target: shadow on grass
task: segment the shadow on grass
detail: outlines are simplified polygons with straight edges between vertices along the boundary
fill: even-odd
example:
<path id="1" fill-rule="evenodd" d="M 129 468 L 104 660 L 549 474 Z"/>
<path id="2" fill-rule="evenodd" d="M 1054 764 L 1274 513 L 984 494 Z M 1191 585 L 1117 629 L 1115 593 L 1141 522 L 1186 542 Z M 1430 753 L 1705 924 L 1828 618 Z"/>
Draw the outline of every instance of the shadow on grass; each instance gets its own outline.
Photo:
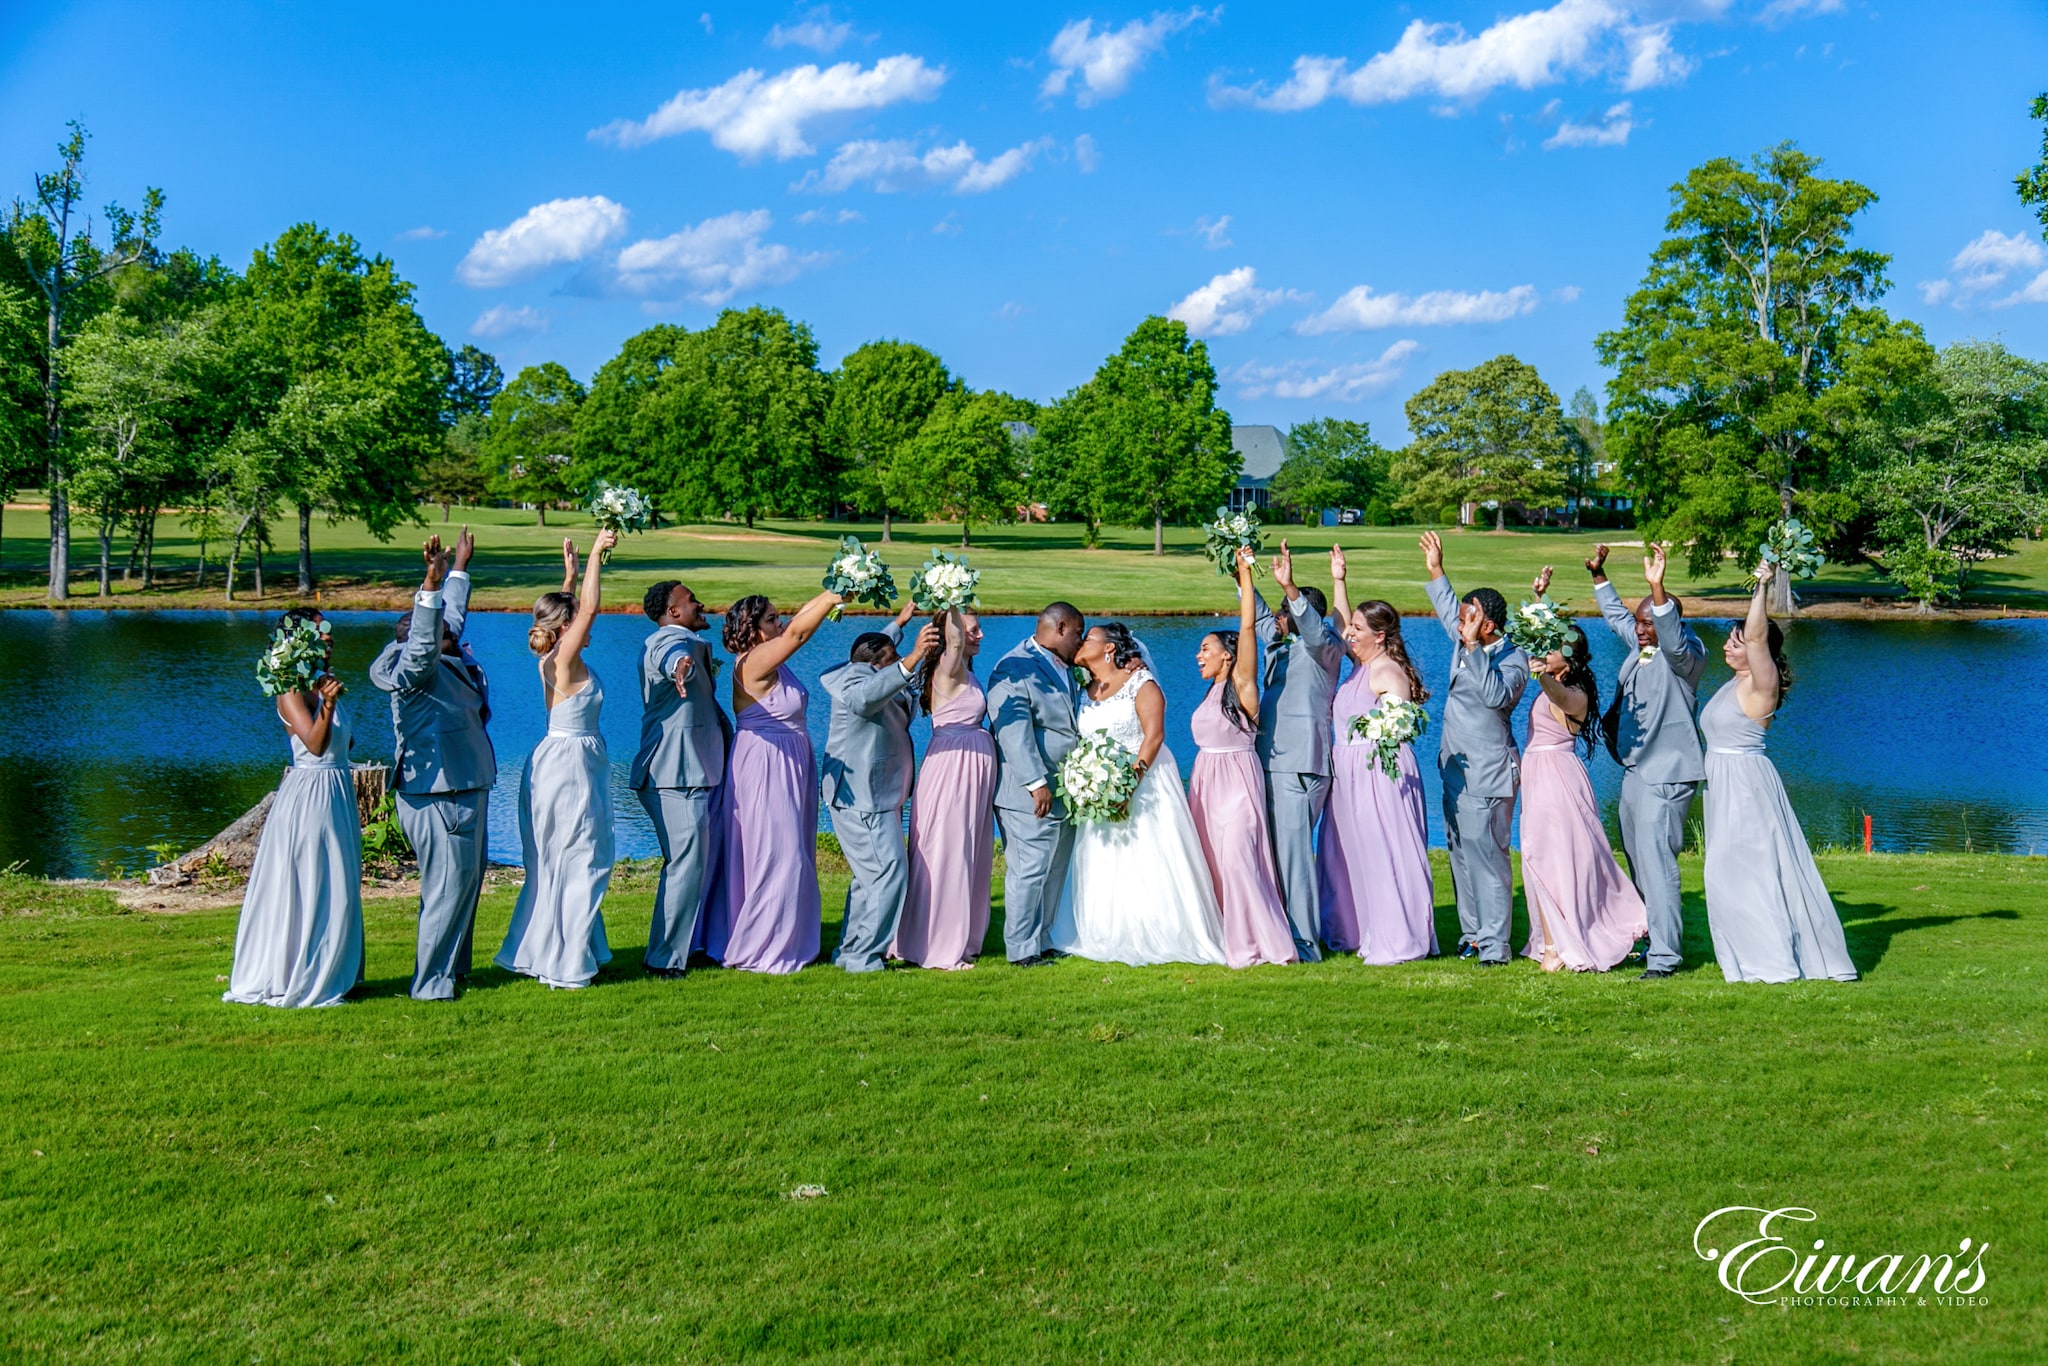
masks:
<path id="1" fill-rule="evenodd" d="M 2017 921 L 2021 917 L 2016 910 L 2000 909 L 1970 914 L 1924 915 L 1892 920 L 1899 907 L 1870 902 L 1845 902 L 1837 900 L 1836 907 L 1841 918 L 1851 958 L 1861 975 L 1868 976 L 1889 951 L 1894 938 L 1900 934 L 1951 925 L 1964 921 L 1983 920 Z"/>

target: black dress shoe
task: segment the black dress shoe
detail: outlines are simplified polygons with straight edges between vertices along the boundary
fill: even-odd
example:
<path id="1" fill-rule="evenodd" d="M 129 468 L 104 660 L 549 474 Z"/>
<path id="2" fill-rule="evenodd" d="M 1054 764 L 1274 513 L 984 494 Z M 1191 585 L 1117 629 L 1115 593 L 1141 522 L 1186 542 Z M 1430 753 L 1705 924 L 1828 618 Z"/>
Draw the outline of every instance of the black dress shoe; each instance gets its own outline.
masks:
<path id="1" fill-rule="evenodd" d="M 1484 968 L 1503 966 L 1507 966 L 1509 961 L 1505 959 L 1497 960 L 1479 958 L 1476 966 Z"/>
<path id="2" fill-rule="evenodd" d="M 1041 961 L 1047 963 L 1057 962 L 1071 957 L 1071 953 L 1053 948 L 1048 948 L 1038 956 Z"/>
<path id="3" fill-rule="evenodd" d="M 1645 980 L 1669 978 L 1674 975 L 1675 970 L 1670 968 L 1646 968 L 1639 976 L 1639 980 Z"/>
<path id="4" fill-rule="evenodd" d="M 1017 968 L 1032 968 L 1049 965 L 1051 960 L 1042 955 L 1033 955 L 1023 959 L 1010 960 L 1010 966 Z"/>

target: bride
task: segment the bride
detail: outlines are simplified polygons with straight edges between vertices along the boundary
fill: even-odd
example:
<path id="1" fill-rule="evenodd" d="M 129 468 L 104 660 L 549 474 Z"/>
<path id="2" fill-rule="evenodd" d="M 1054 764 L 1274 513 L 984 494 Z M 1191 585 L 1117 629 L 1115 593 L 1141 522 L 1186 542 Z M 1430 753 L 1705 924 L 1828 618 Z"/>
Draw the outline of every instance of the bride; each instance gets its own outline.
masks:
<path id="1" fill-rule="evenodd" d="M 1140 965 L 1173 962 L 1224 964 L 1221 918 L 1175 760 L 1164 744 L 1165 700 L 1142 647 L 1123 624 L 1108 623 L 1089 630 L 1074 658 L 1092 676 L 1077 724 L 1083 733 L 1106 732 L 1136 753 L 1141 778 L 1125 822 L 1083 822 L 1077 831 L 1065 894 L 1050 936 L 1055 949 L 1084 958 Z"/>

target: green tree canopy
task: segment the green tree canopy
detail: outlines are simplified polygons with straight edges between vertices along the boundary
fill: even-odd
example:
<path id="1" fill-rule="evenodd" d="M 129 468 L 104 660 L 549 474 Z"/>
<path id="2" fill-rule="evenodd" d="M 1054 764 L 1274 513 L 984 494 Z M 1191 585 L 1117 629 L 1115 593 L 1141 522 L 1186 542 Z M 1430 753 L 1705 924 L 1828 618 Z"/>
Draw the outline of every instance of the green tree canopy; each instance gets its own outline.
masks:
<path id="1" fill-rule="evenodd" d="M 493 399 L 504 387 L 504 375 L 496 358 L 471 343 L 447 355 L 448 384 L 444 398 L 442 417 L 445 424 L 452 427 L 465 416 L 488 416 Z"/>
<path id="2" fill-rule="evenodd" d="M 954 392 L 943 398 L 898 460 L 907 485 L 918 489 L 918 512 L 962 523 L 961 547 L 970 546 L 972 524 L 993 522 L 1013 513 L 1021 491 L 1022 442 L 1005 424 L 1014 421 L 1015 402 L 1004 395 Z"/>
<path id="3" fill-rule="evenodd" d="M 1407 401 L 1406 414 L 1413 441 L 1392 460 L 1391 479 L 1401 491 L 1400 504 L 1422 519 L 1434 519 L 1446 508 L 1492 507 L 1496 530 L 1504 528 L 1507 503 L 1516 502 L 1531 508 L 1553 506 L 1562 499 L 1569 452 L 1559 400 L 1533 367 L 1510 355 L 1501 355 L 1470 370 L 1445 372 Z"/>
<path id="4" fill-rule="evenodd" d="M 2041 222 L 2044 238 L 2048 238 L 2048 92 L 2034 98 L 2030 108 L 2031 118 L 2044 123 L 2042 153 L 2036 164 L 2021 172 L 2015 179 L 2018 196 L 2022 203 L 2032 208 Z"/>
<path id="5" fill-rule="evenodd" d="M 1091 549 L 1099 545 L 1101 526 L 1110 517 L 1111 440 L 1102 417 L 1099 391 L 1091 379 L 1038 412 L 1036 437 L 1031 444 L 1026 477 L 1027 496 L 1045 505 L 1052 518 L 1079 520 L 1084 526 L 1084 544 Z"/>
<path id="6" fill-rule="evenodd" d="M 1379 512 L 1386 512 L 1390 455 L 1371 437 L 1368 423 L 1334 418 L 1317 418 L 1291 427 L 1286 437 L 1286 454 L 1268 489 L 1273 505 L 1312 521 L 1326 508 L 1367 510 L 1377 504 Z"/>
<path id="7" fill-rule="evenodd" d="M 825 418 L 825 439 L 835 465 L 845 472 L 846 499 L 862 511 L 879 511 L 883 523 L 882 542 L 891 541 L 893 512 L 911 505 L 918 496 L 915 479 L 905 479 L 908 448 L 942 401 L 961 388 L 939 357 L 919 345 L 893 340 L 880 340 L 864 344 L 846 357 L 832 379 L 830 403 Z"/>
<path id="8" fill-rule="evenodd" d="M 548 362 L 521 370 L 496 396 L 484 428 L 483 449 L 506 496 L 535 507 L 538 524 L 545 525 L 546 510 L 574 500 L 582 488 L 573 466 L 577 420 L 587 392 L 561 364 Z"/>
<path id="9" fill-rule="evenodd" d="M 1095 427 L 1110 516 L 1133 525 L 1150 525 L 1154 533 L 1154 555 L 1163 555 L 1164 522 L 1203 519 L 1228 497 L 1242 464 L 1232 445 L 1230 415 L 1215 406 L 1216 376 L 1204 343 L 1191 338 L 1184 323 L 1153 315 L 1143 321 L 1097 371 L 1087 411 Z"/>

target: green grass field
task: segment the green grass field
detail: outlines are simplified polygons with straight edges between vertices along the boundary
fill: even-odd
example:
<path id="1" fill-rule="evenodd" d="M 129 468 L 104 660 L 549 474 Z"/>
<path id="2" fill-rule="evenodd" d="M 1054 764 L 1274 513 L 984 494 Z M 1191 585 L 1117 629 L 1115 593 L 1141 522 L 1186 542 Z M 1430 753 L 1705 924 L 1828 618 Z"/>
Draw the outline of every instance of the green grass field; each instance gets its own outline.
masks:
<path id="1" fill-rule="evenodd" d="M 970 558 L 985 571 L 983 602 L 990 611 L 1032 611 L 1062 596 L 1089 613 L 1207 612 L 1230 608 L 1234 597 L 1203 556 L 1199 531 L 1170 528 L 1165 557 L 1152 556 L 1150 530 L 1109 529 L 1099 549 L 1083 549 L 1078 525 L 976 527 Z M 419 543 L 431 530 L 451 533 L 466 519 L 480 534 L 473 574 L 481 607 L 526 611 L 537 593 L 560 585 L 560 538 L 572 533 L 588 545 L 588 518 L 551 513 L 549 527 L 536 526 L 529 512 L 467 508 L 450 523 L 403 527 L 390 543 L 376 541 L 359 524 L 315 524 L 313 544 L 323 603 L 390 606 L 419 581 Z M 877 541 L 879 525 L 819 522 L 763 522 L 753 532 L 740 525 L 692 525 L 627 537 L 613 557 L 608 598 L 615 607 L 628 611 L 648 584 L 665 576 L 685 579 L 708 602 L 721 607 L 750 592 L 766 592 L 787 608 L 815 593 L 830 553 L 844 533 Z M 1554 596 L 1590 611 L 1592 594 L 1580 562 L 1598 541 L 1635 542 L 1634 532 L 1469 531 L 1447 536 L 1448 571 L 1460 585 L 1492 584 L 1515 598 L 1545 562 L 1558 567 Z M 1405 612 L 1427 611 L 1416 528 L 1288 528 L 1300 555 L 1299 581 L 1328 587 L 1327 550 L 1334 539 L 1348 549 L 1354 598 L 1384 597 Z M 217 557 L 207 592 L 192 589 L 196 550 L 176 518 L 166 516 L 157 539 L 162 587 L 143 595 L 137 582 L 116 586 L 115 601 L 122 606 L 222 607 Z M 0 606 L 44 606 L 47 521 L 40 510 L 15 506 L 6 515 L 0 559 Z M 2028 542 L 2014 556 L 1983 566 L 1972 601 L 1993 609 L 2048 610 L 2048 543 Z M 1896 591 L 1868 566 L 1829 565 L 1802 596 L 1852 607 L 1865 598 L 1889 603 Z M 887 551 L 901 586 L 930 549 L 958 547 L 957 525 L 899 525 L 896 545 Z M 244 561 L 240 605 L 277 607 L 295 599 L 296 541 L 269 556 L 266 600 L 253 601 Z M 95 606 L 96 545 L 81 522 L 74 534 L 75 605 Z M 1714 597 L 1731 611 L 1744 596 L 1737 572 L 1700 584 L 1674 570 L 1672 588 L 1689 597 Z M 1640 551 L 1621 548 L 1609 564 L 1623 592 L 1641 592 Z M 123 542 L 116 557 L 117 577 L 128 550 Z"/>
<path id="2" fill-rule="evenodd" d="M 607 903 L 617 958 L 593 989 L 570 996 L 486 970 L 453 1006 L 410 1003 L 411 907 L 374 901 L 364 999 L 338 1010 L 287 1013 L 220 1005 L 236 913 L 122 914 L 107 893 L 0 878 L 0 1356 L 12 1360 L 589 1362 L 717 1359 L 1075 1361 L 2031 1362 L 2048 1340 L 2047 860 L 1824 855 L 1863 982 L 1729 987 L 1712 967 L 1695 861 L 1687 865 L 1691 971 L 1661 984 L 1432 961 L 1392 968 L 1134 969 L 1090 964 L 849 978 L 828 967 L 777 980 L 713 971 L 667 982 L 637 969 L 651 891 L 642 876 Z M 1983 1304 L 1847 1308 L 1754 1306 L 1721 1289 L 1690 1243 L 1701 1216 L 1723 1205 L 1805 1205 L 1834 1252 L 1934 1254 L 1986 1239 Z M 476 941 L 485 960 L 508 919 L 509 890 L 488 898 Z"/>

